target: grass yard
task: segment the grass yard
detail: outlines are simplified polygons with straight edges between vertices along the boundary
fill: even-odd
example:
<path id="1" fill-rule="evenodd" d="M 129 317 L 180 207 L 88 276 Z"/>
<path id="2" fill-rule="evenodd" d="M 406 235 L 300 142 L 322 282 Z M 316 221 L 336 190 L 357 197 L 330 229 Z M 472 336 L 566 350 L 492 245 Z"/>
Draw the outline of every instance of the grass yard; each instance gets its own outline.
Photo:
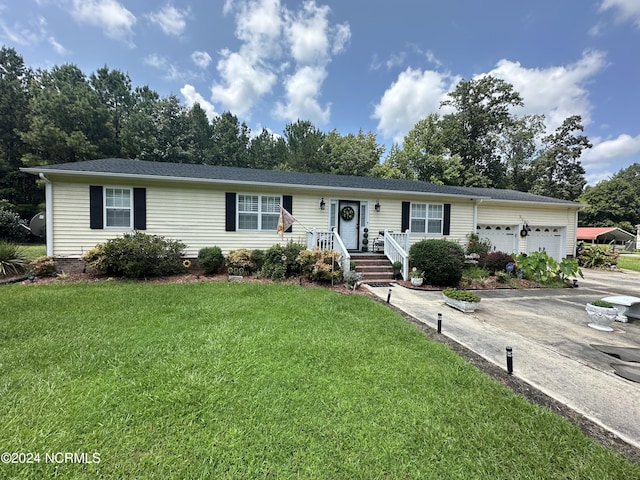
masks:
<path id="1" fill-rule="evenodd" d="M 22 251 L 29 261 L 35 260 L 38 257 L 46 255 L 46 245 L 40 244 L 26 244 L 21 246 Z"/>
<path id="2" fill-rule="evenodd" d="M 640 271 L 640 256 L 632 255 L 623 255 L 625 254 L 619 256 L 617 264 L 618 268 L 622 268 L 636 271 Z"/>
<path id="3" fill-rule="evenodd" d="M 275 284 L 228 282 L 184 284 L 106 282 L 38 285 L 8 285 L 0 287 L 0 423 L 0 443 L 3 451 L 40 453 L 40 464 L 0 464 L 0 478 L 143 478 L 147 479 L 270 478 L 372 479 L 376 478 L 545 479 L 640 478 L 640 466 L 597 444 L 566 420 L 515 395 L 439 343 L 430 341 L 393 311 L 363 295 L 340 295 L 327 289 Z M 45 463 L 45 452 L 72 452 L 95 463 Z"/>

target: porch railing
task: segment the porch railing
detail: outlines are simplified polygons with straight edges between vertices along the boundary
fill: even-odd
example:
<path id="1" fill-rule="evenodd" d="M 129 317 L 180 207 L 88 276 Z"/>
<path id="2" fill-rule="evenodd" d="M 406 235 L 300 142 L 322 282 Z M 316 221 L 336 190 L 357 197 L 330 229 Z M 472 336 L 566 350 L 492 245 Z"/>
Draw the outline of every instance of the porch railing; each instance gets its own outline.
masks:
<path id="1" fill-rule="evenodd" d="M 402 263 L 401 273 L 404 280 L 408 280 L 408 260 L 409 240 L 409 236 L 408 232 L 404 233 L 391 232 L 385 229 L 384 242 L 384 254 L 392 263 L 398 261 Z"/>
<path id="2" fill-rule="evenodd" d="M 338 233 L 334 227 L 333 231 L 316 231 L 315 229 L 307 232 L 307 249 L 312 250 L 315 248 L 319 248 L 322 250 L 335 250 L 339 255 L 339 261 L 343 272 L 347 272 L 350 271 L 350 267 L 351 257 Z"/>

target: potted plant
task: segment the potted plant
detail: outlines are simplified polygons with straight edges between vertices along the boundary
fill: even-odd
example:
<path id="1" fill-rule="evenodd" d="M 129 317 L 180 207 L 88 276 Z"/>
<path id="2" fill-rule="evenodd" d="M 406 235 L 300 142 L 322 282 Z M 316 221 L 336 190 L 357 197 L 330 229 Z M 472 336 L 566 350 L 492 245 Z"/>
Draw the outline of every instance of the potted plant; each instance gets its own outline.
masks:
<path id="1" fill-rule="evenodd" d="M 587 303 L 585 308 L 588 315 L 592 322 L 588 324 L 588 326 L 597 330 L 611 332 L 614 330 L 611 325 L 615 320 L 618 314 L 618 311 L 611 302 L 603 300 L 597 300 Z"/>
<path id="2" fill-rule="evenodd" d="M 393 269 L 393 274 L 394 278 L 399 278 L 401 274 L 402 264 L 402 262 L 398 261 L 394 261 L 392 265 Z"/>
<path id="3" fill-rule="evenodd" d="M 424 274 L 422 271 L 418 271 L 416 267 L 413 267 L 410 273 L 409 274 L 412 285 L 416 286 L 420 286 L 423 284 L 423 280 Z"/>
<path id="4" fill-rule="evenodd" d="M 474 312 L 482 298 L 475 293 L 467 290 L 448 288 L 442 291 L 446 304 L 463 312 L 467 313 Z"/>

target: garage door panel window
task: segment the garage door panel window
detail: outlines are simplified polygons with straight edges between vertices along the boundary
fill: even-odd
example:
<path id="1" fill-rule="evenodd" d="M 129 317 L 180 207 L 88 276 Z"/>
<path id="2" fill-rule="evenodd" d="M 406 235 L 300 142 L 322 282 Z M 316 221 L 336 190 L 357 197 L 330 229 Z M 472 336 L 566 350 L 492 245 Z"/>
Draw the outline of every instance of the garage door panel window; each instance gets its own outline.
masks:
<path id="1" fill-rule="evenodd" d="M 443 204 L 411 203 L 410 226 L 410 231 L 413 233 L 442 234 L 443 230 L 444 208 Z"/>

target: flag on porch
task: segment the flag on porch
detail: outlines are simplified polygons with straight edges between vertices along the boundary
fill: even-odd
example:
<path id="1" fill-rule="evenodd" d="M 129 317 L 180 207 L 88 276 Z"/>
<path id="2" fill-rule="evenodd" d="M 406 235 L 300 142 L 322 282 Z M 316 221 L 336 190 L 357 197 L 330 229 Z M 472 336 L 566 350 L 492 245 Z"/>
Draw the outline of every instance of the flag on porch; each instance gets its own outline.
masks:
<path id="1" fill-rule="evenodd" d="M 281 205 L 280 210 L 280 215 L 278 220 L 277 229 L 277 234 L 283 236 L 284 232 L 295 222 L 295 218 L 285 209 Z"/>

